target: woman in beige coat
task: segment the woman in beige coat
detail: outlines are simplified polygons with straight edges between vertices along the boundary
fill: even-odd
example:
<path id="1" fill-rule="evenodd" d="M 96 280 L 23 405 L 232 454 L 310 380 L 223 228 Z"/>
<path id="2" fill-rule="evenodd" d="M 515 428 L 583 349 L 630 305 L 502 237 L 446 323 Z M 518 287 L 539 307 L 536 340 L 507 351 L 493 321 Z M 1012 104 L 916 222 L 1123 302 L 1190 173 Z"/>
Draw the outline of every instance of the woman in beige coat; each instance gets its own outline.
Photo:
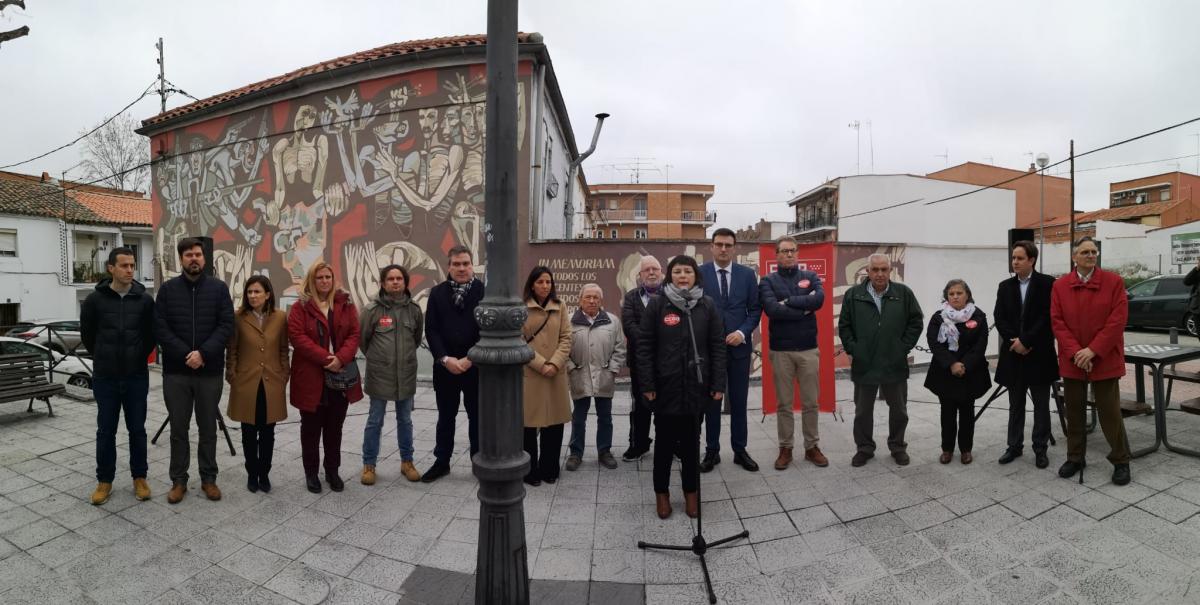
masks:
<path id="1" fill-rule="evenodd" d="M 231 385 L 227 415 L 232 421 L 240 421 L 248 490 L 269 492 L 271 488 L 269 477 L 273 451 L 275 423 L 286 419 L 285 386 L 289 376 L 289 350 L 286 313 L 275 308 L 275 298 L 269 278 L 255 274 L 248 279 L 243 289 L 243 300 L 235 321 L 235 329 L 227 345 L 226 366 L 226 380 Z"/>
<path id="2" fill-rule="evenodd" d="M 557 298 L 552 272 L 543 265 L 533 268 L 524 287 L 524 297 L 527 307 L 528 317 L 523 329 L 523 336 L 534 352 L 534 357 L 524 368 L 524 448 L 530 457 L 530 469 L 523 481 L 535 487 L 543 482 L 555 483 L 559 475 L 559 462 L 565 423 L 571 419 L 567 367 L 571 345 L 571 326 L 563 305 Z"/>

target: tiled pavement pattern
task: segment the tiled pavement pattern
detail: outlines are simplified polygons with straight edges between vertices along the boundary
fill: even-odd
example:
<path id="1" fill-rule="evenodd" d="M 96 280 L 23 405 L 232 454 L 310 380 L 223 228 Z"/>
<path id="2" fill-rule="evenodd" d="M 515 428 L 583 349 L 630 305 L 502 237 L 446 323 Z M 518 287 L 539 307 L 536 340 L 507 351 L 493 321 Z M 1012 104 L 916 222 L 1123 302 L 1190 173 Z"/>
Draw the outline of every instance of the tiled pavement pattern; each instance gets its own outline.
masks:
<path id="1" fill-rule="evenodd" d="M 824 470 L 798 460 L 789 471 L 773 471 L 775 425 L 752 411 L 750 443 L 763 471 L 751 474 L 733 465 L 727 451 L 718 470 L 702 477 L 706 537 L 719 538 L 749 528 L 752 537 L 709 553 L 718 596 L 726 603 L 1200 603 L 1200 462 L 1161 451 L 1133 462 L 1133 485 L 1111 486 L 1102 437 L 1096 432 L 1085 484 L 1059 479 L 1052 473 L 1064 459 L 1064 441 L 1050 449 L 1052 468 L 1037 471 L 1030 452 L 1009 466 L 998 466 L 1007 414 L 1003 399 L 985 413 L 977 428 L 974 465 L 939 465 L 938 409 L 917 373 L 910 382 L 909 467 L 898 467 L 884 453 L 860 469 L 851 468 L 850 409 L 839 423 L 829 413 L 821 416 L 822 446 L 832 463 Z M 153 501 L 137 503 L 122 469 L 111 502 L 96 508 L 86 502 L 93 484 L 94 405 L 59 399 L 55 418 L 25 413 L 23 403 L 0 406 L 0 603 L 426 603 L 471 602 L 478 504 L 465 450 L 465 415 L 460 415 L 459 448 L 452 475 L 433 484 L 409 483 L 400 477 L 392 417 L 385 427 L 379 484 L 365 488 L 357 480 L 365 403 L 355 404 L 346 425 L 343 464 L 346 492 L 311 495 L 303 488 L 297 423 L 279 425 L 272 494 L 248 494 L 243 469 L 220 442 L 222 502 L 205 501 L 195 478 L 188 496 L 180 505 L 166 505 L 168 436 L 150 449 Z M 677 488 L 672 494 L 677 513 L 664 522 L 653 514 L 649 459 L 611 471 L 600 469 L 590 449 L 579 472 L 565 472 L 557 485 L 529 488 L 525 508 L 533 600 L 550 603 L 702 603 L 699 566 L 690 554 L 638 551 L 636 540 L 686 543 L 693 532 Z M 429 465 L 435 416 L 432 390 L 421 387 L 415 417 L 419 468 Z M 1173 440 L 1200 448 L 1200 419 L 1174 411 L 1169 418 Z M 1126 421 L 1135 448 L 1152 440 L 1152 422 L 1148 416 Z M 154 373 L 148 428 L 152 433 L 166 416 Z M 627 427 L 628 394 L 617 396 L 616 440 L 621 451 Z M 880 403 L 875 438 L 884 445 L 886 406 Z M 852 393 L 849 381 L 838 380 L 843 401 Z M 1182 385 L 1175 396 L 1194 396 L 1195 389 Z M 759 386 L 753 385 L 751 408 L 758 408 Z"/>

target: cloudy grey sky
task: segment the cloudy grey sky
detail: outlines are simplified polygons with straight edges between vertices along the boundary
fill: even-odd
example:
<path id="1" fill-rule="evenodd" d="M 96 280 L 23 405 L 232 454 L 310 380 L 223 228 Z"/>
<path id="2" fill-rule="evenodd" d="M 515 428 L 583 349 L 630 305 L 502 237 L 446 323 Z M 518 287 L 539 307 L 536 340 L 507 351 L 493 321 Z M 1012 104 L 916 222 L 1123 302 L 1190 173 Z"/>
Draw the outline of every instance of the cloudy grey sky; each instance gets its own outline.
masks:
<path id="1" fill-rule="evenodd" d="M 580 145 L 587 146 L 596 112 L 611 112 L 596 154 L 584 165 L 589 182 L 628 182 L 630 175 L 613 167 L 649 157 L 642 181 L 670 180 L 714 184 L 720 223 L 736 227 L 763 218 L 788 219 L 785 199 L 833 177 L 856 172 L 855 120 L 862 121 L 862 172 L 871 172 L 869 144 L 873 137 L 875 173 L 925 173 L 947 166 L 970 160 L 1024 169 L 1031 162 L 1028 152 L 1047 152 L 1054 162 L 1065 157 L 1072 137 L 1079 152 L 1200 115 L 1200 78 L 1194 77 L 1200 45 L 1193 26 L 1200 18 L 1200 2 L 911 1 L 907 2 L 631 1 L 527 0 L 521 3 L 520 29 L 544 34 Z M 0 19 L 0 31 L 28 24 L 32 35 L 0 46 L 0 165 L 35 155 L 69 140 L 135 98 L 156 76 L 154 41 L 165 37 L 168 80 L 201 98 L 337 56 L 403 40 L 485 32 L 485 1 L 421 2 L 212 1 L 181 3 L 141 0 L 26 0 L 28 10 L 8 8 Z M 1199 123 L 1079 160 L 1076 168 L 1097 168 L 1197 154 Z M 1106 206 L 1107 183 L 1179 169 L 1196 172 L 1196 156 L 1178 160 L 1079 173 L 1076 206 L 1087 210 Z M 57 173 L 80 161 L 74 148 L 17 169 Z M 157 96 L 135 105 L 134 114 L 143 119 L 158 112 Z M 966 200 L 947 205 L 946 210 L 969 211 Z M 188 102 L 176 95 L 168 108 Z"/>

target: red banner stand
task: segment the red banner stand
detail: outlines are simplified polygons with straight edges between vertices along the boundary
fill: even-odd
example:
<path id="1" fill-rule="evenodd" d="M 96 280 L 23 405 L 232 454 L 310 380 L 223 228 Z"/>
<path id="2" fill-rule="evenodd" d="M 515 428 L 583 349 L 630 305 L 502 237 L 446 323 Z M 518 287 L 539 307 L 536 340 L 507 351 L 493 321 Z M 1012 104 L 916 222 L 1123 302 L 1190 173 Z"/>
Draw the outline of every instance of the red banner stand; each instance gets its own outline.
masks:
<path id="1" fill-rule="evenodd" d="M 834 247 L 832 243 L 799 244 L 797 255 L 799 268 L 817 273 L 821 279 L 825 294 L 825 303 L 816 313 L 818 328 L 817 344 L 820 355 L 819 375 L 820 379 L 819 410 L 823 412 L 832 412 L 835 408 L 836 395 L 835 379 L 833 303 L 833 284 L 831 279 L 834 265 Z M 775 413 L 778 406 L 774 385 L 773 372 L 769 355 L 769 318 L 764 314 L 760 325 L 762 358 L 762 402 L 764 415 Z M 774 243 L 760 244 L 759 257 L 759 274 L 764 277 L 776 269 L 776 248 Z M 799 387 L 793 382 L 795 411 L 801 410 Z"/>

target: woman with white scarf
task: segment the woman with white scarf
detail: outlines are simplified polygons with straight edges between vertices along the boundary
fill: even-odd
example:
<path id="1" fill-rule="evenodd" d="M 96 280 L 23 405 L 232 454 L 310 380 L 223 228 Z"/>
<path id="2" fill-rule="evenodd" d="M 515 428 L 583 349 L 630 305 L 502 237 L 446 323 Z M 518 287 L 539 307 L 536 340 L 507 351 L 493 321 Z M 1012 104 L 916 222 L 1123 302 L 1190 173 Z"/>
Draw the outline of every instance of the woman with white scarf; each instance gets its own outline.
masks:
<path id="1" fill-rule="evenodd" d="M 942 308 L 931 317 L 927 331 L 927 341 L 933 357 L 923 385 L 938 397 L 941 405 L 942 451 L 938 462 L 946 464 L 952 460 L 956 439 L 960 450 L 962 464 L 971 464 L 974 427 L 974 401 L 986 393 L 991 384 L 986 353 L 989 331 L 986 314 L 975 306 L 969 286 L 962 279 L 952 279 L 944 287 Z"/>

